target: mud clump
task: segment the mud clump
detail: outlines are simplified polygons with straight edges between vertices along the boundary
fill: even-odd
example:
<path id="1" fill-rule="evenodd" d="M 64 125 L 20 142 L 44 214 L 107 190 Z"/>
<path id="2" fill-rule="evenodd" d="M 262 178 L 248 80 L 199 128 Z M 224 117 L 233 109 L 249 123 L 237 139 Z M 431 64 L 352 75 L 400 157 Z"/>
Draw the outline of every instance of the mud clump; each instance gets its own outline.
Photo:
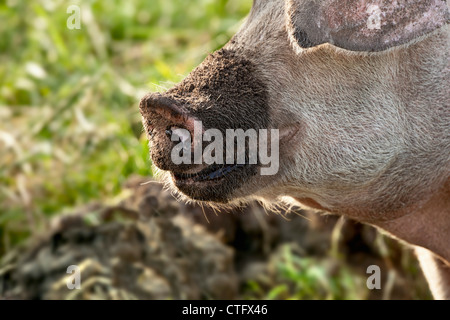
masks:
<path id="1" fill-rule="evenodd" d="M 135 177 L 126 182 L 120 202 L 115 205 L 91 204 L 71 214 L 56 217 L 45 235 L 9 252 L 0 259 L 0 298 L 7 299 L 214 299 L 268 298 L 265 293 L 284 283 L 277 268 L 288 260 L 287 249 L 312 268 L 322 264 L 331 280 L 345 267 L 363 279 L 367 278 L 366 267 L 374 264 L 382 267 L 382 284 L 389 287 L 385 290 L 365 290 L 361 296 L 368 299 L 394 298 L 399 299 L 428 298 L 426 284 L 421 274 L 412 276 L 404 272 L 405 261 L 417 267 L 412 255 L 396 242 L 386 240 L 372 228 L 333 216 L 325 216 L 295 208 L 289 210 L 281 209 L 277 212 L 267 212 L 256 202 L 242 208 L 228 211 L 216 212 L 211 209 L 178 202 L 157 182 L 141 185 L 149 179 Z M 71 291 L 66 284 L 73 283 L 74 275 L 67 272 L 69 266 L 77 266 L 80 273 L 81 289 Z M 281 294 L 276 298 L 293 298 L 293 292 Z M 247 292 L 249 282 L 260 291 Z M 287 289 L 293 283 L 286 283 Z"/>
<path id="2" fill-rule="evenodd" d="M 164 216 L 151 218 L 147 221 L 135 221 L 123 219 L 127 212 L 117 207 L 102 211 L 102 222 L 93 226 L 88 223 L 86 213 L 77 214 L 65 219 L 61 217 L 56 227 L 47 238 L 39 240 L 38 244 L 17 251 L 3 259 L 0 274 L 0 296 L 9 299 L 231 299 L 237 295 L 237 279 L 233 264 L 233 251 L 199 225 L 194 226 L 192 222 L 180 215 L 169 217 Z M 73 264 L 79 267 L 82 285 L 80 290 L 69 290 L 67 284 L 73 275 L 67 273 L 67 268 Z M 121 221 L 111 221 L 111 215 L 119 215 Z"/>

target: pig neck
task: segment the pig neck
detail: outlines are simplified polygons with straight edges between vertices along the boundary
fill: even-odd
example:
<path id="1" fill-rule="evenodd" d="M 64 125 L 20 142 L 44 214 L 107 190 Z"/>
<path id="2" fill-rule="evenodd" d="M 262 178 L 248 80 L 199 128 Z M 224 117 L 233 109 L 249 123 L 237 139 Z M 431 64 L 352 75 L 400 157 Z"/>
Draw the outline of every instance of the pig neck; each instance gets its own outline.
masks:
<path id="1" fill-rule="evenodd" d="M 428 249 L 440 257 L 450 265 L 450 179 L 447 179 L 440 189 L 436 192 L 423 200 L 402 209 L 396 214 L 397 218 L 390 220 L 377 222 L 370 223 L 388 232 L 397 238 Z"/>
<path id="2" fill-rule="evenodd" d="M 440 257 L 450 265 L 450 177 L 439 187 L 427 195 L 421 194 L 419 200 L 410 204 L 383 214 L 380 219 L 376 219 L 372 213 L 359 207 L 334 206 L 333 208 L 327 208 L 310 198 L 305 198 L 293 197 L 300 203 L 314 209 L 346 216 L 361 222 L 369 224 L 382 229 L 396 238 L 407 242 L 411 244 L 427 248 Z"/>

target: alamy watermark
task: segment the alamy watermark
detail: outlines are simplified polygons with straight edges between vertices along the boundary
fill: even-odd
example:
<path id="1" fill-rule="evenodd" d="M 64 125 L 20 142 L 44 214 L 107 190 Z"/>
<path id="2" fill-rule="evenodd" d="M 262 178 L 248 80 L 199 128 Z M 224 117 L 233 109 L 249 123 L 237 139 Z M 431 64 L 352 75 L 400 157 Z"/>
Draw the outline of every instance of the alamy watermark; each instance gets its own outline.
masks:
<path id="1" fill-rule="evenodd" d="M 367 288 L 371 290 L 376 289 L 381 289 L 381 270 L 379 266 L 375 265 L 369 265 L 366 271 L 367 274 L 371 274 L 368 278 L 366 282 Z"/>
<path id="2" fill-rule="evenodd" d="M 220 165 L 227 164 L 235 164 L 239 165 L 254 164 L 261 163 L 261 175 L 275 175 L 279 169 L 279 129 L 271 129 L 269 134 L 269 129 L 249 129 L 245 131 L 242 129 L 225 129 L 225 138 L 222 131 L 213 128 L 203 131 L 202 121 L 194 121 L 194 127 L 193 138 L 189 130 L 182 128 L 171 128 L 170 132 L 172 142 L 180 142 L 172 148 L 171 159 L 173 163 L 177 165 L 184 164 L 205 164 L 209 165 L 216 164 Z M 203 150 L 202 142 L 210 142 Z"/>
<path id="3" fill-rule="evenodd" d="M 67 18 L 66 24 L 67 28 L 71 30 L 76 29 L 81 29 L 81 10 L 79 6 L 75 5 L 71 5 L 67 8 L 66 13 L 71 15 Z"/>
<path id="4" fill-rule="evenodd" d="M 70 265 L 67 269 L 66 273 L 71 274 L 71 275 L 67 277 L 66 284 L 68 289 L 70 290 L 77 289 L 81 289 L 81 274 L 79 266 L 75 265 Z"/>
<path id="5" fill-rule="evenodd" d="M 378 5 L 371 5 L 367 7 L 366 13 L 370 14 L 370 15 L 367 21 L 367 28 L 371 30 L 375 29 L 377 30 L 381 29 L 381 15 L 382 13 Z"/>

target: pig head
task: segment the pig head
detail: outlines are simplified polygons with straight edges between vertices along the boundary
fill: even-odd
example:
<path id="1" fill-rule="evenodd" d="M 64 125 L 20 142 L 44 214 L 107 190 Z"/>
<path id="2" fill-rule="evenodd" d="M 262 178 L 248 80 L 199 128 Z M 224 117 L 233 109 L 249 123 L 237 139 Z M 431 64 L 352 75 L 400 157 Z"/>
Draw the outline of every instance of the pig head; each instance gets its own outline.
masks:
<path id="1" fill-rule="evenodd" d="M 353 0 L 255 0 L 251 12 L 237 34 L 220 50 L 210 55 L 179 84 L 166 92 L 149 94 L 142 99 L 140 106 L 144 126 L 149 138 L 153 164 L 163 170 L 166 181 L 187 198 L 209 203 L 234 204 L 254 198 L 267 202 L 294 201 L 319 210 L 347 216 L 362 222 L 374 225 L 409 243 L 431 250 L 443 274 L 432 289 L 436 297 L 450 297 L 450 253 L 450 108 L 449 9 L 446 1 L 438 0 L 421 1 Z M 203 130 L 213 128 L 223 133 L 228 129 L 279 129 L 279 169 L 275 175 L 261 175 L 261 162 L 240 165 L 176 164 L 171 161 L 171 151 L 176 143 L 171 138 L 177 128 L 183 128 L 193 136 L 195 121 L 202 121 Z"/>

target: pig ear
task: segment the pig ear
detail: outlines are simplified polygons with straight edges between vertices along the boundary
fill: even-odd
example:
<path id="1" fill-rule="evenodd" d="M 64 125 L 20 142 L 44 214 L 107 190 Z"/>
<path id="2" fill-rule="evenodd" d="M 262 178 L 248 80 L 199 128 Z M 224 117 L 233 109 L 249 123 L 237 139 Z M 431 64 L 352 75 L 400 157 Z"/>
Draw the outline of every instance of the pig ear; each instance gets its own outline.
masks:
<path id="1" fill-rule="evenodd" d="M 341 48 L 354 51 L 364 51 L 368 52 L 381 51 L 407 43 L 418 37 L 427 34 L 448 23 L 450 19 L 449 9 L 446 1 L 441 0 L 313 0 L 286 0 L 287 28 L 292 42 L 302 48 L 308 48 L 324 43 L 329 43 Z"/>

